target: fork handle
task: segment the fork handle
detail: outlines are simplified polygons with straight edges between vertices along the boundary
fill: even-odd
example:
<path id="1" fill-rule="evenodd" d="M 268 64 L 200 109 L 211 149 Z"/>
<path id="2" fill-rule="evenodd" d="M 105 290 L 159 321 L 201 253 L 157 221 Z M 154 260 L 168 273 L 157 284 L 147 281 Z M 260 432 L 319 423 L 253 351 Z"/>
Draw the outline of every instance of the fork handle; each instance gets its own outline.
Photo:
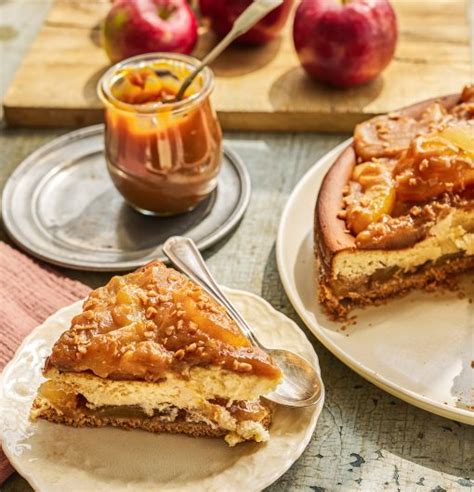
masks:
<path id="1" fill-rule="evenodd" d="M 163 246 L 163 251 L 172 263 L 180 270 L 197 283 L 204 288 L 209 295 L 226 308 L 229 314 L 253 345 L 265 350 L 265 348 L 257 339 L 247 323 L 223 292 L 208 269 L 206 264 L 196 245 L 192 239 L 186 237 L 176 236 L 172 236 L 167 240 Z"/>

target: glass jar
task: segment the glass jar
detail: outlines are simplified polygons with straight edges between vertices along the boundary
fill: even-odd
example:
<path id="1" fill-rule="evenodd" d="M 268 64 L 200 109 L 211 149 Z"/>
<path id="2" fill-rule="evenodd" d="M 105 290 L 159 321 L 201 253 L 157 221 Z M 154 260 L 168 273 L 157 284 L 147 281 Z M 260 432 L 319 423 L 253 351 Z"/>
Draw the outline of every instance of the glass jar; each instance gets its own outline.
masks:
<path id="1" fill-rule="evenodd" d="M 133 57 L 111 67 L 99 81 L 98 93 L 105 106 L 105 152 L 108 169 L 113 182 L 126 201 L 141 213 L 149 215 L 171 215 L 191 210 L 215 189 L 221 162 L 221 147 L 222 135 L 219 123 L 210 101 L 214 80 L 212 71 L 207 67 L 197 76 L 181 101 L 172 101 L 173 94 L 156 101 L 133 96 L 136 90 L 139 94 L 143 88 L 131 86 L 129 81 L 133 78 L 133 83 L 143 83 L 145 88 L 164 82 L 176 93 L 185 77 L 198 65 L 199 60 L 186 55 L 162 53 L 154 53 Z M 152 73 L 144 82 L 141 73 Z"/>

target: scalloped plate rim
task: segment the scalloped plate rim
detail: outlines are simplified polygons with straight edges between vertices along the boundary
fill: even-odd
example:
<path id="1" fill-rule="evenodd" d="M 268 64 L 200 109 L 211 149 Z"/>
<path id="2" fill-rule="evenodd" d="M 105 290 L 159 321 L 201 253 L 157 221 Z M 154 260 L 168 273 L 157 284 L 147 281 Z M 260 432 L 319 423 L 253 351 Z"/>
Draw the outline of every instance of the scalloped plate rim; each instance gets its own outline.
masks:
<path id="1" fill-rule="evenodd" d="M 325 389 L 323 385 L 321 401 L 316 405 L 303 439 L 299 443 L 292 453 L 291 458 L 288 454 L 288 459 L 265 480 L 258 484 L 257 490 L 262 490 L 276 481 L 296 462 L 308 445 L 313 435 L 324 405 L 325 397 Z M 260 304 L 275 316 L 281 319 L 287 324 L 291 325 L 298 337 L 310 346 L 313 354 L 315 367 L 318 373 L 321 374 L 318 355 L 303 332 L 294 321 L 276 309 L 266 300 L 254 293 L 238 289 L 223 287 L 223 289 L 227 294 L 247 297 Z M 83 300 L 79 300 L 58 310 L 49 316 L 46 320 L 31 331 L 24 339 L 11 359 L 0 374 L 0 399 L 3 399 L 3 376 L 15 363 L 26 346 L 34 340 L 38 332 L 43 326 L 69 309 L 76 305 L 82 304 Z M 14 468 L 30 485 L 36 492 L 41 490 L 33 474 L 29 473 L 21 462 L 21 458 L 12 454 L 2 439 L 1 446 L 4 453 Z"/>

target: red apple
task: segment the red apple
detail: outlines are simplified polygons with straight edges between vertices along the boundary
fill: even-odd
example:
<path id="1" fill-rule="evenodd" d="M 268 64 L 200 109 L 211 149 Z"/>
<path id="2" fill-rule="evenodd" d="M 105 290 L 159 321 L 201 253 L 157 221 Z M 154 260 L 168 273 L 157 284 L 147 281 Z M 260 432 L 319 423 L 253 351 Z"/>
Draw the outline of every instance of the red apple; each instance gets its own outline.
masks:
<path id="1" fill-rule="evenodd" d="M 315 79 L 343 88 L 363 84 L 375 78 L 386 67 L 393 57 L 397 40 L 397 22 L 395 13 L 388 0 L 302 0 L 295 14 L 293 33 L 294 44 L 301 63 L 308 74 Z"/>
<path id="2" fill-rule="evenodd" d="M 234 22 L 241 13 L 251 4 L 253 0 L 199 0 L 200 11 L 203 16 L 209 18 L 212 30 L 220 37 L 225 36 L 230 30 Z M 294 0 L 284 0 L 282 4 L 268 14 L 246 33 L 239 37 L 235 42 L 242 45 L 258 45 L 267 43 L 278 36 L 283 28 L 291 11 Z"/>
<path id="3" fill-rule="evenodd" d="M 191 52 L 197 42 L 197 22 L 193 12 L 186 0 L 115 0 L 102 26 L 102 35 L 104 47 L 110 59 L 114 63 L 129 57 L 150 52 L 173 52 L 187 54 Z"/>

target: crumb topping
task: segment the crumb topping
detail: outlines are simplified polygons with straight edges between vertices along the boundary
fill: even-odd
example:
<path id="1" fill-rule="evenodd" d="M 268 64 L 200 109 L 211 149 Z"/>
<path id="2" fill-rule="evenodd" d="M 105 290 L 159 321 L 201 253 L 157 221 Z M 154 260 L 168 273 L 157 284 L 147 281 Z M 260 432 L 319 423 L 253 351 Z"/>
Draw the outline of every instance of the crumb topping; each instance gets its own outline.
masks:
<path id="1" fill-rule="evenodd" d="M 56 343 L 46 365 L 47 369 L 53 366 L 61 371 L 90 371 L 98 376 L 119 379 L 141 379 L 155 381 L 171 370 L 178 372 L 185 377 L 192 366 L 220 366 L 235 373 L 254 374 L 277 379 L 282 375 L 266 353 L 251 345 L 224 308 L 211 299 L 201 288 L 179 273 L 158 262 L 153 262 L 131 274 L 113 277 L 107 285 L 93 291 L 83 305 L 83 312 L 72 320 L 71 328 L 64 333 Z"/>
<path id="2" fill-rule="evenodd" d="M 424 238 L 432 225 L 454 207 L 472 208 L 474 203 L 474 85 L 464 87 L 460 102 L 449 113 L 441 103 L 436 102 L 429 106 L 418 119 L 396 113 L 377 117 L 357 126 L 354 135 L 354 146 L 358 159 L 350 181 L 344 191 L 343 207 L 338 218 L 345 220 L 348 231 L 355 236 L 357 247 L 364 249 L 384 248 L 389 249 L 407 247 Z"/>

